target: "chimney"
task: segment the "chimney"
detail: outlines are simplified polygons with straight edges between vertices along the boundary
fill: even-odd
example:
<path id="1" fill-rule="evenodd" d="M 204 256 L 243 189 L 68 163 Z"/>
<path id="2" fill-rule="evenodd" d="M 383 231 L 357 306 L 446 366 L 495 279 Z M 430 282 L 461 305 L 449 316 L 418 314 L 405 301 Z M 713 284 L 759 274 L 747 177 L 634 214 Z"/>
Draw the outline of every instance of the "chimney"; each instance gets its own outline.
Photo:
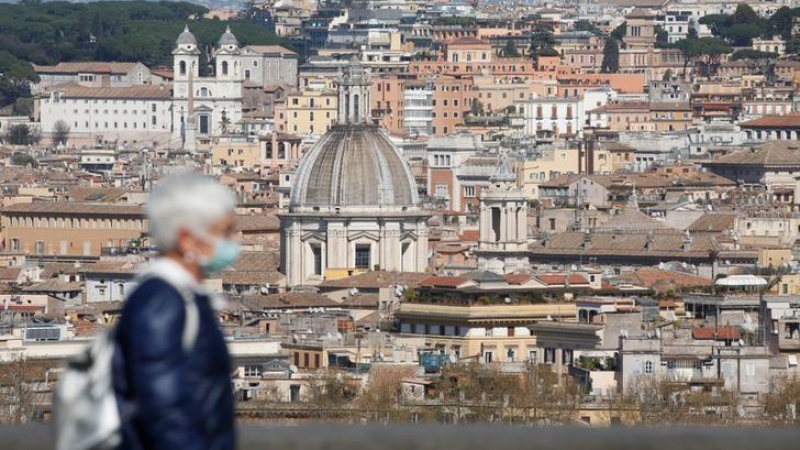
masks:
<path id="1" fill-rule="evenodd" d="M 683 243 L 682 248 L 684 252 L 688 252 L 690 250 L 693 239 L 688 229 L 684 231 L 683 239 Z"/>
<path id="2" fill-rule="evenodd" d="M 583 240 L 582 245 L 584 249 L 587 249 L 591 247 L 592 241 L 592 235 L 591 230 L 588 228 L 584 231 L 583 236 Z"/>
<path id="3" fill-rule="evenodd" d="M 655 238 L 654 237 L 654 232 L 650 229 L 647 233 L 646 238 L 645 249 L 648 251 L 652 250 Z"/>

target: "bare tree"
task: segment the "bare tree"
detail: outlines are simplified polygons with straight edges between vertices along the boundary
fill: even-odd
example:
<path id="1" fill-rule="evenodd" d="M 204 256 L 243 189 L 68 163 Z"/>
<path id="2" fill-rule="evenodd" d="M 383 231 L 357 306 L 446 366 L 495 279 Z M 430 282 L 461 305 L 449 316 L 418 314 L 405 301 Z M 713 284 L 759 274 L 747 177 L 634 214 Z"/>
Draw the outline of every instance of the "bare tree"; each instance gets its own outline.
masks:
<path id="1" fill-rule="evenodd" d="M 0 364 L 0 424 L 22 424 L 28 422 L 34 418 L 37 404 L 43 402 L 45 393 L 50 388 L 44 385 L 44 381 L 46 369 L 42 366 L 23 359 Z"/>
<path id="2" fill-rule="evenodd" d="M 786 377 L 785 378 L 773 380 L 773 384 L 776 388 L 774 394 L 767 397 L 765 404 L 765 418 L 770 425 L 797 426 L 800 422 L 800 380 L 794 377 L 790 378 Z"/>
<path id="3" fill-rule="evenodd" d="M 53 145 L 56 146 L 60 144 L 65 145 L 69 137 L 71 129 L 67 122 L 63 120 L 59 120 L 55 122 L 52 135 Z"/>

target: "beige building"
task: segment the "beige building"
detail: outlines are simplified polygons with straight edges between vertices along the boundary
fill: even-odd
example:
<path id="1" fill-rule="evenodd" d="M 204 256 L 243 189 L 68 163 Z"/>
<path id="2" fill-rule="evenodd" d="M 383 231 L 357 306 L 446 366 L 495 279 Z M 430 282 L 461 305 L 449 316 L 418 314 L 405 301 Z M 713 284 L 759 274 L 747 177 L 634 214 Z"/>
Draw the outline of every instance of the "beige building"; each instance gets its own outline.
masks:
<path id="1" fill-rule="evenodd" d="M 262 148 L 258 140 L 250 139 L 225 139 L 216 143 L 211 146 L 212 159 L 214 165 L 251 168 L 261 164 L 264 159 Z"/>
<path id="2" fill-rule="evenodd" d="M 304 89 L 300 91 L 288 93 L 284 104 L 276 106 L 276 130 L 304 136 L 309 135 L 320 137 L 329 130 L 336 123 L 338 111 L 337 91 Z"/>
<path id="3" fill-rule="evenodd" d="M 558 148 L 551 147 L 543 150 L 537 158 L 523 161 L 519 165 L 519 174 L 518 179 L 526 195 L 530 199 L 539 199 L 539 186 L 544 183 L 563 174 L 575 173 L 579 173 L 579 152 L 577 148 Z"/>
<path id="4" fill-rule="evenodd" d="M 87 256 L 99 256 L 104 253 L 111 253 L 127 248 L 131 241 L 142 239 L 147 231 L 147 221 L 140 206 L 59 202 L 35 202 L 37 203 L 10 205 L 0 210 L 0 219 L 4 250 L 32 255 Z"/>
<path id="5" fill-rule="evenodd" d="M 538 345 L 528 326 L 532 323 L 550 318 L 573 319 L 576 315 L 575 304 L 507 305 L 475 306 L 457 306 L 414 303 L 403 303 L 396 315 L 400 323 L 400 331 L 403 335 L 424 337 L 431 348 L 437 348 L 458 359 L 472 358 L 485 363 L 539 362 L 544 355 L 537 355 Z"/>

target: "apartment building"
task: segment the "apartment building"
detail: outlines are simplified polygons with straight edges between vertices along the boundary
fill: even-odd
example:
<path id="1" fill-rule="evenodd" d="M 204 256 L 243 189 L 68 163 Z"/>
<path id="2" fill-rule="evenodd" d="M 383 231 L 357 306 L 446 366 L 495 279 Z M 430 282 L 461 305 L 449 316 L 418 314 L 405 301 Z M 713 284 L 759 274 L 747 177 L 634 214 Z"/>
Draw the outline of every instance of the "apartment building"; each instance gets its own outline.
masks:
<path id="1" fill-rule="evenodd" d="M 139 241 L 145 238 L 147 230 L 147 221 L 141 207 L 132 205 L 79 203 L 69 202 L 33 202 L 35 203 L 10 205 L 0 209 L 0 224 L 2 228 L 3 244 L 5 251 L 36 256 L 96 257 L 106 253 L 111 254 L 126 248 L 134 241 Z"/>

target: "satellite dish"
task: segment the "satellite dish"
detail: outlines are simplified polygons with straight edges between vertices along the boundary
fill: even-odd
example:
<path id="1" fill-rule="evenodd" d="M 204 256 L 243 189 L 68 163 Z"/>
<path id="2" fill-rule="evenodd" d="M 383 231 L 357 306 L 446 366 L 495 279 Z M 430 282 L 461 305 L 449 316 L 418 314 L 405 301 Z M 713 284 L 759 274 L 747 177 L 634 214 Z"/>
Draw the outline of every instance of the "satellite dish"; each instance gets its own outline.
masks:
<path id="1" fill-rule="evenodd" d="M 293 364 L 289 365 L 289 372 L 295 374 L 293 373 L 298 373 L 298 367 Z"/>
<path id="2" fill-rule="evenodd" d="M 512 301 L 510 297 L 505 297 L 504 302 L 506 304 L 510 304 Z"/>
<path id="3" fill-rule="evenodd" d="M 689 319 L 693 318 L 693 313 L 689 311 L 688 312 L 687 310 L 685 314 L 686 318 L 691 318 Z"/>

